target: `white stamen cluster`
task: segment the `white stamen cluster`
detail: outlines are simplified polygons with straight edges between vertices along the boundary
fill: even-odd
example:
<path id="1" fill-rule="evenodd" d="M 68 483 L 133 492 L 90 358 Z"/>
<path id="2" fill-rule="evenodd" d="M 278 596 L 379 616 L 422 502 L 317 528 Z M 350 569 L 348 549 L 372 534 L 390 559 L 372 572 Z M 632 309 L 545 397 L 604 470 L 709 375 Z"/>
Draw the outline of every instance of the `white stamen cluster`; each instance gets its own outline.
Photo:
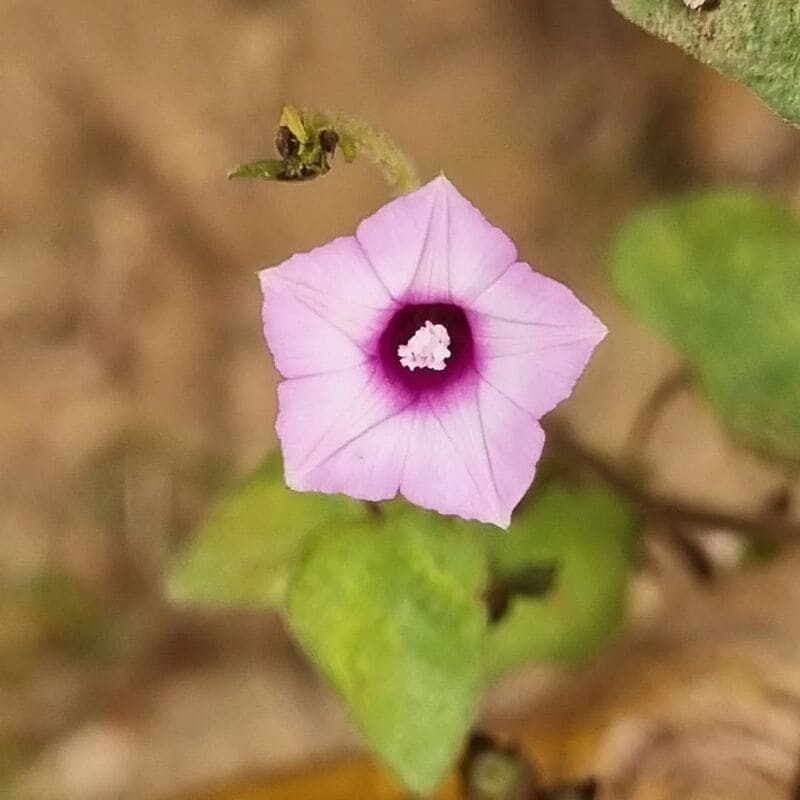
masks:
<path id="1" fill-rule="evenodd" d="M 418 368 L 425 368 L 440 371 L 444 370 L 446 366 L 445 360 L 452 354 L 449 349 L 450 337 L 445 325 L 435 324 L 428 320 L 424 325 L 417 330 L 405 345 L 400 345 L 397 351 L 402 366 L 412 371 Z"/>

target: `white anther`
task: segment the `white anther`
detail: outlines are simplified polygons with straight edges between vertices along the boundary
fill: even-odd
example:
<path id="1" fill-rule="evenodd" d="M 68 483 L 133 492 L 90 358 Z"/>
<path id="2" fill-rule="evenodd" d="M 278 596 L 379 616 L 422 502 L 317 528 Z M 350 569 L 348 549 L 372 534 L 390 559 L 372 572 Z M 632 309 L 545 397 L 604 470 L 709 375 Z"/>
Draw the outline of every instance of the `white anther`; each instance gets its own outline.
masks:
<path id="1" fill-rule="evenodd" d="M 450 357 L 451 353 L 449 349 L 450 337 L 446 328 L 440 324 L 434 324 L 429 320 L 417 330 L 405 345 L 400 345 L 397 350 L 401 365 L 412 371 L 418 368 L 425 368 L 440 371 L 444 370 L 446 366 L 445 360 Z"/>

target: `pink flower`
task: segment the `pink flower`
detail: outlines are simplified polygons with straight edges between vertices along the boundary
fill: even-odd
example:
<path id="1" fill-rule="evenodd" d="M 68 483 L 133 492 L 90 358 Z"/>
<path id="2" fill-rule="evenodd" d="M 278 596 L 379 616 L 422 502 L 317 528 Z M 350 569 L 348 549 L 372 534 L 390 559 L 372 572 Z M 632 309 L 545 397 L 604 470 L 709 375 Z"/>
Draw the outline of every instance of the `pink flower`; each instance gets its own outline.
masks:
<path id="1" fill-rule="evenodd" d="M 278 388 L 279 410 L 276 426 L 282 446 L 287 484 L 294 489 L 346 494 L 372 502 L 392 498 L 399 492 L 417 506 L 508 527 L 512 510 L 530 485 L 545 440 L 539 419 L 569 395 L 596 345 L 607 334 L 604 326 L 566 287 L 517 261 L 516 247 L 504 233 L 493 226 L 442 176 L 414 192 L 393 200 L 359 225 L 355 236 L 342 237 L 260 273 L 265 336 L 283 380 Z"/>

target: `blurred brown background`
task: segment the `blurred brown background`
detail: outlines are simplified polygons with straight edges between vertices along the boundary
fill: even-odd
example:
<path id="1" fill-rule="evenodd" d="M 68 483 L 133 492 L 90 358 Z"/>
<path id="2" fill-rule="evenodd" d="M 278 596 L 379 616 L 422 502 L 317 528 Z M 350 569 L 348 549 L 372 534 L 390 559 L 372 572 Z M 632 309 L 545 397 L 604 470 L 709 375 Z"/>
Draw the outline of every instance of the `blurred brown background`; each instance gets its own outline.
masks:
<path id="1" fill-rule="evenodd" d="M 670 351 L 620 310 L 605 283 L 605 247 L 628 210 L 660 195 L 714 182 L 763 184 L 800 206 L 800 134 L 778 120 L 751 94 L 628 25 L 602 0 L 466 0 L 371 2 L 367 0 L 130 0 L 1 0 L 0 5 L 0 574 L 0 795 L 35 800 L 149 800 L 244 773 L 275 768 L 355 745 L 356 740 L 339 706 L 292 648 L 277 621 L 246 613 L 210 613 L 170 608 L 161 596 L 162 573 L 220 486 L 255 465 L 273 445 L 274 375 L 261 335 L 256 270 L 348 231 L 389 197 L 380 177 L 366 164 L 340 165 L 325 179 L 294 186 L 226 182 L 226 169 L 240 161 L 270 155 L 279 106 L 286 100 L 359 116 L 386 130 L 416 159 L 424 178 L 442 170 L 495 222 L 511 233 L 524 257 L 543 271 L 567 281 L 608 323 L 611 333 L 563 414 L 590 443 L 616 454 L 624 445 L 635 410 L 676 360 Z M 729 444 L 700 401 L 685 393 L 669 407 L 646 453 L 664 490 L 745 510 L 757 509 L 779 481 L 763 464 Z M 634 605 L 644 616 L 657 614 L 669 592 L 683 593 L 687 578 L 663 565 L 656 578 L 642 574 Z M 495 697 L 497 708 L 540 686 L 539 672 Z"/>

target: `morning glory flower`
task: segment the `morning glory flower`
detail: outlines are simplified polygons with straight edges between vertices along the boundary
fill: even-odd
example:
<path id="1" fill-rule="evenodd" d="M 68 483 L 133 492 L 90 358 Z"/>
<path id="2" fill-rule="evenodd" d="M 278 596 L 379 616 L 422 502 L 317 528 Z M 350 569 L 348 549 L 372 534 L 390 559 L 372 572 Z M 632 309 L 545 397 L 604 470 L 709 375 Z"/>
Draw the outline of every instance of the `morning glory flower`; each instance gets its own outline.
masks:
<path id="1" fill-rule="evenodd" d="M 260 272 L 265 337 L 279 372 L 277 431 L 283 451 L 286 483 L 293 489 L 345 494 L 372 502 L 400 495 L 421 507 L 508 527 L 512 511 L 530 485 L 545 439 L 539 420 L 570 394 L 606 328 L 569 289 L 517 260 L 517 248 L 442 176 L 413 192 L 397 198 L 360 223 L 355 236 L 345 236 Z"/>

